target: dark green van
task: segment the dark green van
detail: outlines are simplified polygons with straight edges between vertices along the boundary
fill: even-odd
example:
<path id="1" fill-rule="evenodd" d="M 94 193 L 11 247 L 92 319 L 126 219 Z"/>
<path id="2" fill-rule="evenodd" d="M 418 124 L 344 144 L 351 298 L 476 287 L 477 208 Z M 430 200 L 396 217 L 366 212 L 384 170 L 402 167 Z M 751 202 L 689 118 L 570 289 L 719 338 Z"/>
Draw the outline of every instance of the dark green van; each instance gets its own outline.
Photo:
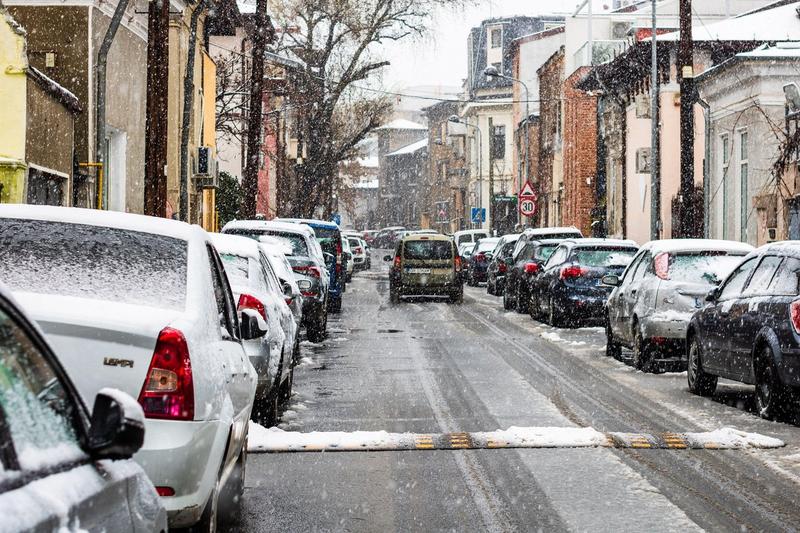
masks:
<path id="1" fill-rule="evenodd" d="M 405 237 L 396 244 L 394 256 L 386 256 L 384 260 L 393 262 L 390 272 L 390 297 L 392 302 L 399 302 L 400 297 L 410 295 L 447 295 L 452 303 L 460 303 L 463 299 L 463 288 L 461 270 L 461 261 L 452 237 L 441 235 L 425 235 L 418 234 Z"/>

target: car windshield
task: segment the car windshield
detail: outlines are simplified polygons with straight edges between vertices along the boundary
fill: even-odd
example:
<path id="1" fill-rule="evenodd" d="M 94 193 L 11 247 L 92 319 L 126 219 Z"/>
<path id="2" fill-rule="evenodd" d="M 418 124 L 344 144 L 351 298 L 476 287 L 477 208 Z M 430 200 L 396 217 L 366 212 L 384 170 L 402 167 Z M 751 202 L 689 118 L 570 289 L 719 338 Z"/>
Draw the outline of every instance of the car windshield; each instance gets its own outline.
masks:
<path id="1" fill-rule="evenodd" d="M 669 255 L 669 279 L 682 282 L 712 285 L 717 285 L 725 279 L 742 260 L 743 254 L 729 254 L 725 252 L 704 252 L 700 253 L 678 253 Z"/>
<path id="2" fill-rule="evenodd" d="M 598 247 L 587 249 L 579 249 L 574 252 L 574 260 L 577 264 L 588 267 L 625 267 L 631 262 L 637 250 L 633 248 L 623 248 L 619 247 L 605 248 Z"/>
<path id="3" fill-rule="evenodd" d="M 183 310 L 187 281 L 187 241 L 160 235 L 98 226 L 47 221 L 0 218 L 0 280 L 16 291 L 69 296 Z"/>
<path id="4" fill-rule="evenodd" d="M 245 236 L 257 240 L 261 236 L 272 236 L 281 239 L 289 244 L 292 249 L 292 255 L 297 256 L 309 256 L 309 251 L 305 239 L 302 235 L 294 233 L 269 229 L 256 229 L 232 228 L 225 231 L 225 233 L 229 234 Z"/>
<path id="5" fill-rule="evenodd" d="M 477 252 L 486 252 L 493 251 L 497 244 L 497 240 L 485 240 L 485 239 L 478 242 L 477 247 Z"/>
<path id="6" fill-rule="evenodd" d="M 414 260 L 444 260 L 452 258 L 452 245 L 449 241 L 429 240 L 413 240 L 404 242 L 403 251 L 403 255 L 405 259 Z"/>

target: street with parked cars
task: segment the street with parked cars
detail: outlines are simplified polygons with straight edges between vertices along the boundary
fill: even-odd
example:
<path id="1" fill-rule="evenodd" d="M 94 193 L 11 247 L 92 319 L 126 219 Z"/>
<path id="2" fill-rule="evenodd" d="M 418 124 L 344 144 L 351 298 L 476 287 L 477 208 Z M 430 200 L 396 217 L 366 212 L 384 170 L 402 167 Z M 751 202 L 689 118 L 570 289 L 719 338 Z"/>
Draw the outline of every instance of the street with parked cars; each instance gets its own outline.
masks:
<path id="1" fill-rule="evenodd" d="M 161 531 L 187 528 L 193 531 L 416 530 L 424 524 L 437 531 L 473 522 L 477 529 L 592 529 L 600 523 L 611 529 L 791 530 L 800 519 L 795 503 L 800 436 L 800 246 L 791 240 L 755 248 L 738 242 L 701 239 L 665 239 L 640 245 L 628 240 L 586 237 L 574 228 L 536 228 L 494 237 L 481 229 L 456 235 L 397 227 L 368 231 L 342 229 L 335 222 L 307 219 L 233 220 L 215 234 L 174 220 L 69 208 L 1 205 L 2 282 L 0 296 L 0 531 L 50 530 Z M 571 508 L 600 491 L 615 491 L 620 509 L 589 504 L 588 513 L 571 514 Z"/>

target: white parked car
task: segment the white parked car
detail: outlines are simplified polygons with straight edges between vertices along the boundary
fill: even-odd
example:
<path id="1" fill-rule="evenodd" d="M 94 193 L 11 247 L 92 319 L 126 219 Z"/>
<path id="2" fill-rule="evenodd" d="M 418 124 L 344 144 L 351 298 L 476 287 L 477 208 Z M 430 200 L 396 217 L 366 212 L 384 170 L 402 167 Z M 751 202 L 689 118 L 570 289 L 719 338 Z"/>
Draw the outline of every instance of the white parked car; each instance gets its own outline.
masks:
<path id="1" fill-rule="evenodd" d="M 621 276 L 611 275 L 603 278 L 603 283 L 615 287 L 606 303 L 607 355 L 619 358 L 622 345 L 633 350 L 633 365 L 644 371 L 671 370 L 685 370 L 687 359 L 685 342 L 687 327 L 693 314 L 705 304 L 705 297 L 709 290 L 723 281 L 753 248 L 749 244 L 733 241 L 702 239 L 667 239 L 648 242 L 642 247 Z"/>
<path id="2" fill-rule="evenodd" d="M 267 332 L 263 337 L 242 342 L 247 354 L 258 375 L 258 382 L 253 410 L 253 419 L 269 426 L 277 424 L 278 406 L 291 396 L 295 352 L 299 354 L 299 343 L 298 326 L 285 299 L 292 297 L 292 290 L 290 286 L 279 281 L 269 260 L 257 241 L 242 236 L 212 233 L 211 238 L 221 257 L 239 310 L 254 309 L 265 325 Z"/>
<path id="3" fill-rule="evenodd" d="M 0 275 L 22 305 L 38 323 L 85 403 L 91 403 L 102 388 L 116 388 L 138 399 L 145 413 L 145 441 L 135 458 L 153 482 L 169 515 L 170 528 L 196 525 L 207 530 L 213 528 L 218 515 L 238 516 L 236 507 L 243 490 L 248 425 L 256 384 L 256 374 L 242 347 L 242 339 L 265 334 L 250 311 L 239 317 L 221 261 L 206 231 L 178 221 L 129 214 L 72 208 L 0 204 Z"/>
<path id="4" fill-rule="evenodd" d="M 91 418 L 80 397 L 37 327 L 24 314 L 4 286 L 0 283 L 0 418 L 3 422 L 0 442 L 0 531 L 113 531 L 117 532 L 166 531 L 167 515 L 152 484 L 143 470 L 130 458 L 142 445 L 144 437 L 144 413 L 134 399 L 118 390 L 102 388 L 95 400 Z"/>
<path id="5" fill-rule="evenodd" d="M 269 261 L 278 280 L 283 287 L 288 286 L 290 290 L 284 294 L 285 300 L 293 315 L 297 329 L 295 333 L 296 345 L 299 346 L 299 329 L 303 322 L 303 314 L 304 300 L 300 286 L 301 282 L 305 288 L 311 287 L 312 279 L 308 276 L 293 272 L 291 264 L 287 258 L 292 252 L 291 246 L 278 238 L 264 236 L 258 239 L 260 247 Z M 293 354 L 295 364 L 299 359 L 299 349 L 294 349 Z"/>
<path id="6" fill-rule="evenodd" d="M 467 230 L 456 231 L 453 235 L 456 244 L 459 248 L 463 244 L 470 243 L 474 243 L 483 238 L 488 238 L 490 235 L 488 230 L 478 229 L 473 229 Z"/>
<path id="7" fill-rule="evenodd" d="M 352 277 L 355 271 L 355 262 L 353 252 L 348 238 L 342 237 L 341 241 L 342 245 L 343 254 L 346 259 L 345 267 L 346 269 L 345 283 L 349 283 L 352 279 Z"/>
<path id="8" fill-rule="evenodd" d="M 346 236 L 352 255 L 352 260 L 355 271 L 366 269 L 367 257 L 367 253 L 365 243 L 358 237 Z"/>

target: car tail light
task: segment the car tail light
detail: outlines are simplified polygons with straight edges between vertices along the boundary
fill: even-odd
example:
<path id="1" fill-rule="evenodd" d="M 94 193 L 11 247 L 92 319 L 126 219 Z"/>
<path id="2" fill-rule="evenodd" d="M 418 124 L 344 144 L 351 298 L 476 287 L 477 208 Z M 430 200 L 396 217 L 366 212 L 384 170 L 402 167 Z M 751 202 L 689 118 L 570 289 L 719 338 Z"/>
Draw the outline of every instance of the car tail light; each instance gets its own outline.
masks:
<path id="1" fill-rule="evenodd" d="M 524 265 L 524 272 L 529 275 L 537 273 L 539 269 L 539 265 L 537 263 L 533 262 L 529 262 Z M 562 271 L 562 277 L 563 275 L 563 269 Z"/>
<path id="2" fill-rule="evenodd" d="M 241 311 L 244 309 L 251 309 L 257 311 L 261 315 L 264 320 L 267 320 L 265 308 L 264 304 L 257 298 L 251 295 L 247 294 L 241 294 L 238 303 L 237 310 Z"/>
<path id="3" fill-rule="evenodd" d="M 790 305 L 790 314 L 792 325 L 796 333 L 800 334 L 800 300 L 794 300 Z"/>
<path id="4" fill-rule="evenodd" d="M 455 259 L 455 269 L 456 271 L 460 271 L 462 268 L 462 261 L 460 256 L 456 256 Z"/>
<path id="5" fill-rule="evenodd" d="M 663 252 L 655 256 L 654 262 L 654 266 L 655 272 L 658 277 L 663 280 L 669 280 L 669 253 Z"/>
<path id="6" fill-rule="evenodd" d="M 477 262 L 481 262 L 485 261 L 486 256 L 485 255 L 482 251 L 474 256 Z"/>
<path id="7" fill-rule="evenodd" d="M 504 262 L 500 261 L 498 261 L 498 271 L 499 273 L 503 273 L 507 272 L 507 266 Z"/>
<path id="8" fill-rule="evenodd" d="M 287 305 L 291 305 L 294 300 L 294 298 L 285 298 L 285 302 Z"/>
<path id="9" fill-rule="evenodd" d="M 354 249 L 354 253 L 359 255 L 363 253 L 363 249 L 361 247 L 357 247 L 355 248 Z"/>
<path id="10" fill-rule="evenodd" d="M 293 266 L 292 269 L 295 272 L 315 277 L 319 279 L 322 276 L 321 271 L 317 266 Z"/>
<path id="11" fill-rule="evenodd" d="M 166 486 L 157 486 L 156 488 L 158 495 L 163 497 L 166 496 L 174 496 L 175 492 L 174 488 Z"/>
<path id="12" fill-rule="evenodd" d="M 178 420 L 192 420 L 194 416 L 194 395 L 192 371 L 188 347 L 184 335 L 178 330 L 167 327 L 160 332 L 143 387 L 138 399 L 147 418 Z"/>
<path id="13" fill-rule="evenodd" d="M 580 277 L 586 274 L 587 270 L 577 265 L 573 265 L 571 266 L 563 267 L 560 272 L 560 279 L 568 279 L 573 278 Z"/>
<path id="14" fill-rule="evenodd" d="M 301 294 L 302 296 L 307 297 L 312 297 L 316 296 L 317 293 L 313 291 L 302 291 Z"/>

